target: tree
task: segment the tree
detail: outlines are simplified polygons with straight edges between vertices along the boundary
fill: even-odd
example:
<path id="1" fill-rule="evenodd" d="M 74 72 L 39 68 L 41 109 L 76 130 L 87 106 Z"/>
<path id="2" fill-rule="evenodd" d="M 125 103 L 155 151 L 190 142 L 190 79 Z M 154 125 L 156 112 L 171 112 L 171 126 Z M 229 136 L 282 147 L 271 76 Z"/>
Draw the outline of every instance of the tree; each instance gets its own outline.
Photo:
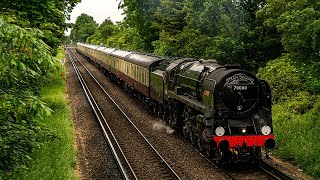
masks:
<path id="1" fill-rule="evenodd" d="M 89 37 L 88 42 L 94 44 L 106 44 L 107 41 L 109 37 L 111 37 L 115 32 L 117 28 L 115 24 L 114 25 L 110 18 L 108 18 L 99 26 L 93 35 Z"/>
<path id="2" fill-rule="evenodd" d="M 170 0 L 164 0 L 162 1 L 161 1 L 159 6 L 155 14 L 156 17 L 159 22 L 159 29 L 161 32 L 165 32 L 173 34 L 173 35 L 178 33 L 182 31 L 185 26 L 187 25 L 185 19 L 186 14 L 183 10 L 184 4 L 184 0 L 178 0 L 174 1 Z"/>
<path id="3" fill-rule="evenodd" d="M 10 21 L 8 22 L 16 24 L 22 27 L 34 28 L 38 28 L 44 32 L 44 36 L 42 38 L 52 49 L 53 52 L 55 52 L 57 47 L 61 44 L 61 39 L 68 25 L 65 21 L 65 19 L 69 19 L 70 14 L 73 8 L 81 0 L 62 0 L 64 1 L 56 0 L 43 0 L 45 1 L 30 0 L 26 2 L 25 0 L 14 0 L 16 1 L 8 0 L 2 0 L 0 3 L 0 15 L 4 15 L 9 17 Z"/>
<path id="4" fill-rule="evenodd" d="M 154 47 L 154 52 L 160 55 L 173 56 L 180 56 L 178 50 L 184 46 L 178 45 L 180 40 L 185 41 L 178 37 L 183 30 L 186 25 L 187 25 L 185 19 L 186 14 L 183 9 L 184 5 L 184 1 L 182 0 L 170 1 L 172 0 L 165 0 L 160 2 L 160 4 L 155 14 L 157 18 L 159 31 L 160 31 L 159 40 L 153 41 L 152 43 Z M 182 42 L 185 43 L 187 42 Z"/>
<path id="5" fill-rule="evenodd" d="M 283 48 L 281 42 L 281 36 L 275 27 L 269 27 L 264 25 L 264 19 L 257 17 L 256 13 L 263 7 L 267 4 L 265 0 L 244 0 L 239 3 L 242 13 L 240 41 L 244 42 L 243 43 L 244 52 L 243 58 L 245 62 L 245 66 L 250 70 L 257 71 L 260 66 L 264 66 L 269 60 L 275 59 L 280 56 L 283 51 Z"/>
<path id="6" fill-rule="evenodd" d="M 258 11 L 258 16 L 264 19 L 264 25 L 268 27 L 275 27 L 281 34 L 281 42 L 284 48 L 286 54 L 285 58 L 291 61 L 298 67 L 304 81 L 305 88 L 313 92 L 320 92 L 320 81 L 318 77 L 320 76 L 319 62 L 320 50 L 320 5 L 318 1 L 306 0 L 298 0 L 294 1 L 284 0 L 267 0 L 268 4 Z"/>
<path id="7" fill-rule="evenodd" d="M 202 12 L 203 12 L 205 7 L 204 7 L 206 0 L 185 0 L 184 5 L 184 11 L 186 12 L 186 16 L 185 19 L 187 23 L 189 29 L 201 29 L 198 27 L 201 27 L 199 23 L 200 21 L 200 16 Z"/>
<path id="8" fill-rule="evenodd" d="M 71 31 L 70 36 L 73 43 L 80 42 L 86 42 L 89 37 L 94 34 L 96 30 L 98 25 L 97 24 L 92 17 L 86 14 L 82 13 L 76 20 L 76 21 Z"/>
<path id="9" fill-rule="evenodd" d="M 153 50 L 152 42 L 159 39 L 159 31 L 157 27 L 157 23 L 155 15 L 156 10 L 160 3 L 160 0 L 123 0 L 120 6 L 124 11 L 124 14 L 127 16 L 124 18 L 124 22 L 128 24 L 130 28 L 134 28 L 140 37 L 142 41 L 143 50 L 148 52 L 152 52 Z"/>
<path id="10" fill-rule="evenodd" d="M 211 37 L 219 35 L 224 35 L 230 37 L 239 37 L 240 16 L 241 14 L 240 10 L 235 2 L 231 1 L 221 0 L 212 1 L 208 0 L 199 0 L 195 1 L 191 0 L 186 0 L 185 4 L 185 8 L 184 8 L 187 13 L 186 20 L 187 18 L 188 27 L 194 29 L 198 29 L 202 33 Z"/>
<path id="11" fill-rule="evenodd" d="M 138 32 L 138 30 L 134 28 L 131 28 L 124 22 L 116 24 L 118 25 L 115 31 L 113 36 L 108 38 L 106 44 L 108 46 L 117 48 L 122 49 L 129 50 L 133 50 L 143 52 L 145 52 L 145 42 L 143 42 L 143 38 L 141 36 Z"/>

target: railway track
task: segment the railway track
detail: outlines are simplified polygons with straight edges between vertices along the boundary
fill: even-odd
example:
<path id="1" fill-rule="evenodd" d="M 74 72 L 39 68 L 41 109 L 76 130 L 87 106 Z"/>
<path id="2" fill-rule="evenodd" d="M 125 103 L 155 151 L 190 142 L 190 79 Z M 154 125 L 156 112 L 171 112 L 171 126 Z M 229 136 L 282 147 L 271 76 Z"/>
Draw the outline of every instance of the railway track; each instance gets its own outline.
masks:
<path id="1" fill-rule="evenodd" d="M 101 127 L 103 133 L 113 153 L 115 159 L 123 175 L 124 179 L 180 179 L 179 177 L 159 153 L 143 135 L 119 106 L 92 75 L 88 70 L 70 49 L 67 49 L 68 54 L 82 87 Z M 104 98 L 96 95 L 98 91 L 105 94 Z"/>
<path id="2" fill-rule="evenodd" d="M 274 167 L 265 162 L 261 160 L 259 163 L 259 167 L 260 169 L 268 174 L 275 179 L 284 180 L 289 180 L 294 179 L 290 177 L 284 173 L 280 171 Z"/>
<path id="3" fill-rule="evenodd" d="M 196 148 L 197 147 L 192 146 L 195 150 L 199 152 L 201 156 L 202 156 L 216 168 L 226 177 L 233 180 L 242 179 L 246 179 L 245 176 L 256 177 L 260 177 L 259 180 L 265 179 L 286 180 L 293 180 L 293 178 L 292 178 L 271 165 L 261 160 L 258 162 L 257 166 L 249 168 L 250 169 L 245 170 L 241 170 L 237 171 L 220 166 L 219 164 L 210 159 Z"/>

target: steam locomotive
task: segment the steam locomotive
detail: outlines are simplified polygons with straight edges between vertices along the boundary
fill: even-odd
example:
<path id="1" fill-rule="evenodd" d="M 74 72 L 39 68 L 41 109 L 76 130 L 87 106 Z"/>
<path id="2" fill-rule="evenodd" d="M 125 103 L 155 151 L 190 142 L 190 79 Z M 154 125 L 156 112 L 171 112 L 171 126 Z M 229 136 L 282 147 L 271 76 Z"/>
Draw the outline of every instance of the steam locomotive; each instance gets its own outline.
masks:
<path id="1" fill-rule="evenodd" d="M 220 65 L 216 60 L 200 60 L 189 58 L 168 58 L 138 53 L 80 43 L 77 43 L 77 51 L 106 73 L 112 79 L 122 85 L 123 89 L 135 97 L 153 113 L 165 119 L 172 128 L 179 132 L 195 146 L 196 146 L 209 157 L 221 162 L 243 162 L 254 161 L 262 157 L 262 147 L 267 151 L 275 146 L 272 124 L 271 105 L 271 91 L 268 83 L 264 80 L 259 79 L 251 73 L 241 69 L 240 65 Z"/>

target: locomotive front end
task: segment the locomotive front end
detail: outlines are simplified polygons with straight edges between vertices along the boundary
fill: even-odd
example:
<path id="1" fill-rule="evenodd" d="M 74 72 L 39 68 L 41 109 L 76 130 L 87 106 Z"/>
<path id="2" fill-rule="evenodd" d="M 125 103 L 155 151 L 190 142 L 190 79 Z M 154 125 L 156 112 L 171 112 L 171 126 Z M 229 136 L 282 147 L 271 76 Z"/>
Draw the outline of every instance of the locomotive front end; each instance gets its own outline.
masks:
<path id="1" fill-rule="evenodd" d="M 269 85 L 264 81 L 259 79 L 249 72 L 235 68 L 230 68 L 227 66 L 209 75 L 209 79 L 214 79 L 216 84 L 214 88 L 214 107 L 215 111 L 213 131 L 213 145 L 216 150 L 216 158 L 220 161 L 228 161 L 232 160 L 237 161 L 248 161 L 261 157 L 261 148 L 264 147 L 267 149 L 273 148 L 275 144 L 273 133 L 271 113 L 271 93 Z"/>

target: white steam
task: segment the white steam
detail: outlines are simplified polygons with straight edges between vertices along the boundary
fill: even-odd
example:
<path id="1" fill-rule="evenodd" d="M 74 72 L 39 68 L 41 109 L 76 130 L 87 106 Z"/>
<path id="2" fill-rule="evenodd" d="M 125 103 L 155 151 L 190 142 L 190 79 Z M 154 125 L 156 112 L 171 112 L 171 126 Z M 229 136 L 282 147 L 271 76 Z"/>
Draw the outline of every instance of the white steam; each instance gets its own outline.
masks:
<path id="1" fill-rule="evenodd" d="M 155 130 L 159 131 L 163 131 L 167 133 L 168 134 L 172 134 L 174 131 L 172 128 L 167 125 L 166 124 L 165 122 L 161 120 L 162 121 L 158 121 L 154 123 L 153 128 Z"/>

